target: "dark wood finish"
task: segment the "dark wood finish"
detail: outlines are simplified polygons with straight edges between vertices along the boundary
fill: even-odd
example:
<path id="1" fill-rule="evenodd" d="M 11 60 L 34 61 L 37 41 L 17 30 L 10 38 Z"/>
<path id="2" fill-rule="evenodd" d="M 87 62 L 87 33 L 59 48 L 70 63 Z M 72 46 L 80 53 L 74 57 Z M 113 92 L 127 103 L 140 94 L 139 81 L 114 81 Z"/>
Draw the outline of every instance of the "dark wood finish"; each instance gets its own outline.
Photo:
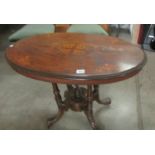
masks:
<path id="1" fill-rule="evenodd" d="M 95 121 L 93 115 L 93 94 L 92 85 L 88 85 L 87 94 L 87 104 L 88 102 L 87 107 L 84 111 L 92 128 L 95 129 L 97 129 Z"/>
<path id="2" fill-rule="evenodd" d="M 39 80 L 46 81 L 52 83 L 54 93 L 56 102 L 58 107 L 58 112 L 55 116 L 48 119 L 48 128 L 55 123 L 63 116 L 64 112 L 70 109 L 76 111 L 83 111 L 85 114 L 90 124 L 93 129 L 97 129 L 93 114 L 93 102 L 95 101 L 100 104 L 109 105 L 111 102 L 110 98 L 106 98 L 105 100 L 101 101 L 99 95 L 99 88 L 98 84 L 102 84 L 120 81 L 120 80 L 124 80 L 135 75 L 141 70 L 145 63 L 146 57 L 143 51 L 138 47 L 120 39 L 106 36 L 98 35 L 75 34 L 73 33 L 59 33 L 55 34 L 40 35 L 29 38 L 19 41 L 13 45 L 8 48 L 6 52 L 6 57 L 11 67 L 19 73 L 31 78 Z M 67 84 L 67 89 L 64 95 L 65 99 L 63 101 L 60 93 L 57 83 L 63 83 Z M 82 87 L 81 84 L 87 85 L 87 88 Z"/>
<path id="3" fill-rule="evenodd" d="M 13 47 L 8 48 L 6 53 L 6 57 L 11 66 L 18 72 L 24 75 L 35 79 L 42 80 L 50 82 L 58 83 L 83 84 L 96 84 L 103 83 L 114 82 L 128 78 L 134 75 L 141 70 L 144 64 L 146 59 L 143 51 L 138 47 L 122 40 L 108 36 L 96 35 L 74 34 L 59 33 L 57 34 L 52 34 L 40 35 L 26 39 L 20 41 L 14 44 Z M 79 69 L 84 69 L 86 73 L 82 74 L 78 74 L 75 72 Z"/>
<path id="4" fill-rule="evenodd" d="M 93 102 L 96 101 L 100 104 L 108 105 L 111 103 L 110 99 L 106 99 L 102 101 L 100 100 L 99 96 L 98 85 L 97 85 L 93 87 L 93 85 L 88 85 L 87 88 L 79 87 L 79 85 L 67 85 L 67 89 L 64 94 L 65 99 L 63 101 L 60 93 L 60 92 L 56 83 L 52 83 L 53 87 L 53 93 L 54 91 L 55 98 L 58 108 L 58 113 L 54 116 L 48 119 L 48 128 L 49 128 L 55 123 L 63 116 L 64 112 L 69 110 L 70 109 L 76 112 L 84 112 L 90 124 L 93 129 L 98 129 L 93 115 Z"/>
<path id="5" fill-rule="evenodd" d="M 63 115 L 64 113 L 65 107 L 61 97 L 60 92 L 56 83 L 52 83 L 53 88 L 53 92 L 55 96 L 55 98 L 58 108 L 58 112 L 55 116 L 48 119 L 48 128 L 58 121 Z"/>

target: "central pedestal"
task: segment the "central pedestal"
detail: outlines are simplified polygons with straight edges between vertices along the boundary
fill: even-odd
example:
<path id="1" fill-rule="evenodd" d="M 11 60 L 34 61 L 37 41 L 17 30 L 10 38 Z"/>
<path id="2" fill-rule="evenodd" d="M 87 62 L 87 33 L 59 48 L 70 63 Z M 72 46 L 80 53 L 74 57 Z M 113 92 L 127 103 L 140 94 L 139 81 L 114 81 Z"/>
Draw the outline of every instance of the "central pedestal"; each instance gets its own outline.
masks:
<path id="1" fill-rule="evenodd" d="M 60 92 L 56 83 L 52 83 L 53 87 L 53 90 L 58 107 L 58 111 L 57 115 L 53 117 L 48 119 L 48 128 L 49 128 L 55 123 L 63 116 L 64 112 L 68 110 L 69 109 L 79 112 L 83 111 L 85 114 L 90 124 L 93 129 L 97 129 L 93 114 L 93 101 L 97 101 L 100 104 L 108 105 L 112 103 L 111 102 L 110 98 L 106 98 L 105 100 L 101 101 L 99 97 L 99 86 L 97 85 L 87 85 L 87 88 L 81 87 L 80 87 L 77 85 L 67 85 L 67 89 L 64 94 L 65 99 L 63 102 L 61 97 Z"/>

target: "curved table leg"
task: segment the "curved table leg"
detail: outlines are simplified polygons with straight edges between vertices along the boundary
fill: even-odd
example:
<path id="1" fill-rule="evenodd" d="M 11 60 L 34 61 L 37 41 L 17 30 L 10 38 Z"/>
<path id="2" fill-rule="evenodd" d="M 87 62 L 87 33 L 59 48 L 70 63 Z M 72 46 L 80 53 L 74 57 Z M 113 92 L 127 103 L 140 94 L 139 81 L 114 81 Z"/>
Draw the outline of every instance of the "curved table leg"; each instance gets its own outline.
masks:
<path id="1" fill-rule="evenodd" d="M 72 85 L 67 85 L 68 90 L 67 92 L 67 96 L 66 94 L 65 99 L 63 102 L 62 100 L 60 92 L 56 83 L 52 83 L 53 89 L 53 91 L 58 108 L 58 112 L 55 116 L 48 119 L 48 128 L 49 128 L 55 123 L 60 120 L 66 110 L 67 111 L 69 108 L 75 111 L 84 111 L 90 125 L 91 125 L 92 129 L 98 129 L 96 125 L 96 124 L 93 113 L 93 102 L 94 100 L 101 104 L 107 105 L 111 103 L 111 102 L 110 98 L 106 98 L 105 100 L 101 101 L 99 97 L 99 86 L 97 85 L 89 85 L 88 84 L 87 89 L 83 88 L 80 88 L 77 84 L 74 88 Z M 80 99 L 80 101 L 78 100 L 76 99 Z"/>
<path id="2" fill-rule="evenodd" d="M 99 95 L 99 86 L 98 85 L 94 85 L 94 91 L 93 89 L 94 97 L 95 102 L 96 101 L 100 104 L 107 105 L 111 104 L 111 99 L 109 98 L 105 98 L 104 100 L 100 100 Z"/>
<path id="3" fill-rule="evenodd" d="M 100 104 L 107 105 L 111 104 L 111 99 L 110 98 L 106 98 L 102 100 L 98 99 L 95 100 Z"/>
<path id="4" fill-rule="evenodd" d="M 88 85 L 87 94 L 87 103 L 88 101 L 87 109 L 84 110 L 84 112 L 90 124 L 93 129 L 97 129 L 96 123 L 94 119 L 93 112 L 92 101 L 93 103 L 93 97 L 92 86 L 90 85 Z"/>
<path id="5" fill-rule="evenodd" d="M 64 113 L 64 110 L 59 110 L 57 114 L 54 116 L 50 118 L 48 118 L 48 128 L 49 128 L 55 123 L 60 120 Z"/>
<path id="6" fill-rule="evenodd" d="M 90 111 L 84 111 L 85 114 L 88 120 L 90 125 L 91 125 L 92 129 L 98 129 L 96 125 L 96 123 L 94 119 L 93 113 Z"/>
<path id="7" fill-rule="evenodd" d="M 61 120 L 59 119 L 63 116 L 65 109 L 63 102 L 61 97 L 60 92 L 56 83 L 52 83 L 54 95 L 55 95 L 55 99 L 58 107 L 58 112 L 55 116 L 48 119 L 48 128 L 49 128 L 55 123 L 59 120 Z"/>

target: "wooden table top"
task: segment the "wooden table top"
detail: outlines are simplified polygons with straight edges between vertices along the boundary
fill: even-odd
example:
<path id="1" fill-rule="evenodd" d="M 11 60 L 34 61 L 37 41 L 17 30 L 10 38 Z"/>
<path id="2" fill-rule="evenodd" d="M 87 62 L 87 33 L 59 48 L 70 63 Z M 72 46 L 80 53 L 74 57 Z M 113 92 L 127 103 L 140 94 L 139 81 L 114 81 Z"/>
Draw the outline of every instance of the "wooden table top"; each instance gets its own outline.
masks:
<path id="1" fill-rule="evenodd" d="M 145 63 L 146 59 L 144 52 L 137 46 L 117 38 L 113 37 L 99 35 L 95 35 L 72 33 L 56 33 L 52 34 L 38 35 L 30 38 L 24 39 L 17 42 L 9 47 L 6 52 L 6 57 L 10 65 L 19 73 L 31 78 L 50 82 L 74 84 L 98 84 L 105 83 L 114 82 L 126 79 L 137 74 L 141 70 Z"/>

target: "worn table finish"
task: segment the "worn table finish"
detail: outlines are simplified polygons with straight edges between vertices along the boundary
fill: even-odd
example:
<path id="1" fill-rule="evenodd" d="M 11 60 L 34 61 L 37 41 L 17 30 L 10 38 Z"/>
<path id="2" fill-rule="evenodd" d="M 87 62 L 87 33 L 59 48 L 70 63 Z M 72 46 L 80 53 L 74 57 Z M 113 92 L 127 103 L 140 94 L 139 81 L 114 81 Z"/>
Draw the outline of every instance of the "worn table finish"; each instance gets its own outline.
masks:
<path id="1" fill-rule="evenodd" d="M 99 35 L 78 34 L 70 33 L 57 33 L 53 34 L 39 35 L 19 41 L 13 45 L 8 48 L 6 52 L 6 57 L 11 67 L 19 73 L 31 78 L 44 81 L 51 82 L 53 87 L 54 92 L 56 101 L 59 109 L 58 114 L 54 117 L 50 118 L 48 122 L 49 127 L 54 123 L 60 119 L 64 112 L 70 108 L 75 111 L 84 111 L 93 129 L 97 129 L 93 114 L 93 110 L 92 106 L 94 100 L 101 104 L 110 104 L 111 102 L 109 98 L 105 99 L 104 101 L 100 101 L 99 96 L 99 89 L 98 85 L 108 83 L 124 80 L 133 76 L 139 72 L 143 67 L 145 63 L 146 59 L 144 52 L 140 48 L 135 45 L 129 43 L 120 39 L 112 37 Z M 66 99 L 63 101 L 60 94 L 57 83 L 62 83 L 67 85 L 67 90 L 64 95 Z M 78 85 L 87 85 L 87 89 L 81 86 Z"/>

